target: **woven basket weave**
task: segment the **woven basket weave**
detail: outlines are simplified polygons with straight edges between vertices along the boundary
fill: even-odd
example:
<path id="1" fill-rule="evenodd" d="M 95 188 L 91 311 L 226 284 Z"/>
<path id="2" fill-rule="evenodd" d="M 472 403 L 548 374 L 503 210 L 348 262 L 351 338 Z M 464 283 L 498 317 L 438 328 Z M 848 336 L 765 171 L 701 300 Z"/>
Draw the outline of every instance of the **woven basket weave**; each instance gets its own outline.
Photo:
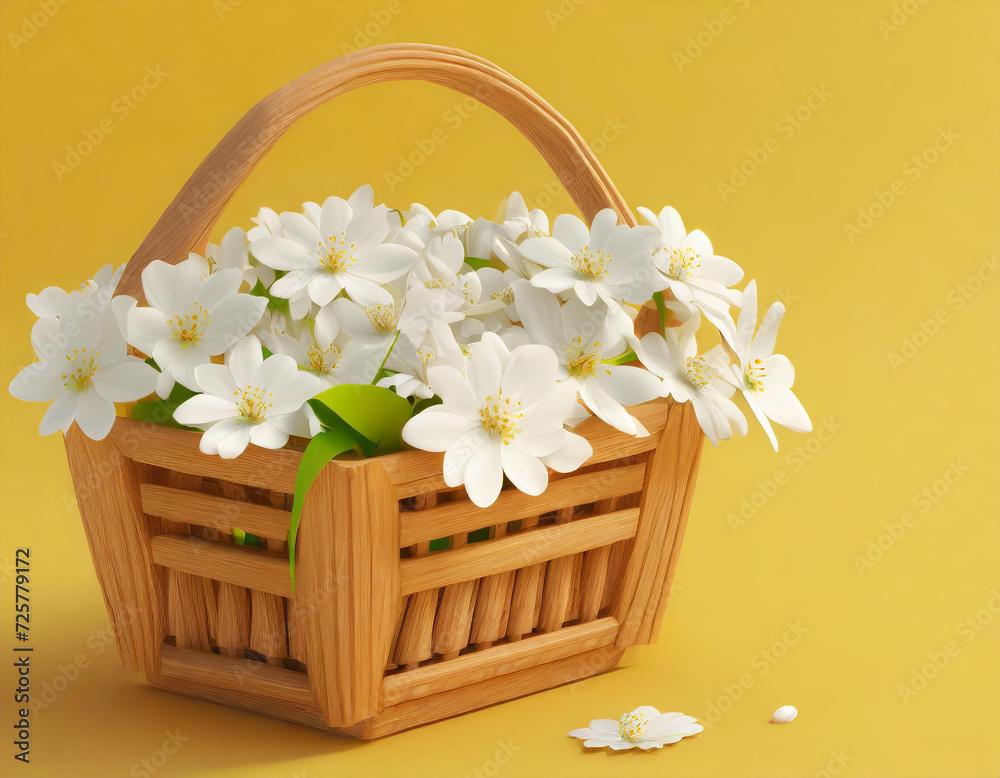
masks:
<path id="1" fill-rule="evenodd" d="M 593 444 L 594 456 L 575 474 L 554 474 L 546 493 L 533 498 L 507 486 L 492 507 L 481 510 L 443 483 L 441 455 L 413 450 L 372 459 L 330 462 L 306 496 L 299 533 L 296 587 L 292 592 L 286 543 L 299 451 L 251 449 L 229 462 L 199 453 L 199 434 L 120 418 L 106 440 L 92 442 L 73 427 L 65 440 L 81 514 L 123 665 L 142 672 L 157 687 L 358 738 L 374 738 L 600 673 L 616 667 L 626 647 L 654 641 L 668 597 L 696 478 L 703 437 L 690 406 L 662 400 L 631 409 L 652 434 L 634 439 L 592 418 L 577 429 Z M 283 87 L 251 109 L 199 166 L 129 262 L 118 291 L 142 299 L 141 270 L 155 258 L 174 263 L 203 248 L 217 219 L 240 183 L 294 121 L 331 98 L 368 84 L 406 79 L 435 83 L 474 97 L 503 115 L 540 151 L 588 220 L 601 208 L 612 207 L 624 223 L 635 224 L 630 211 L 578 133 L 542 99 L 497 66 L 458 50 L 426 45 L 400 44 L 375 47 L 321 66 Z M 264 538 L 264 549 L 235 544 L 230 536 L 233 526 Z M 655 324 L 644 311 L 636 325 L 641 334 Z M 429 552 L 430 540 L 448 537 L 448 548 Z M 469 543 L 469 533 L 486 528 L 490 539 Z"/>

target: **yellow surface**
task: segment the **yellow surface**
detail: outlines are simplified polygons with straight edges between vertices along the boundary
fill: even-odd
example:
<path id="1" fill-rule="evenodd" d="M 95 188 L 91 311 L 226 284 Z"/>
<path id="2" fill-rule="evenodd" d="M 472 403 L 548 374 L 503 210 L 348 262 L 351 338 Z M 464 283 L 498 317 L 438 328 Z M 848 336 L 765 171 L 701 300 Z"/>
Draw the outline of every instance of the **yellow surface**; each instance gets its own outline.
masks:
<path id="1" fill-rule="evenodd" d="M 796 389 L 816 423 L 814 435 L 779 434 L 783 450 L 774 455 L 761 431 L 706 453 L 672 601 L 657 645 L 629 652 L 619 672 L 369 744 L 358 744 L 147 688 L 119 667 L 75 506 L 60 438 L 35 436 L 43 408 L 2 397 L 1 644 L 13 644 L 14 552 L 32 547 L 33 691 L 50 703 L 33 718 L 31 766 L 14 764 L 11 661 L 2 659 L 0 774 L 48 776 L 617 775 L 756 776 L 988 776 L 1000 772 L 1000 597 L 998 593 L 997 392 L 998 37 L 1000 5 L 973 1 L 470 2 L 69 1 L 46 15 L 43 2 L 4 1 L 0 6 L 0 253 L 3 385 L 31 357 L 24 294 L 52 283 L 72 287 L 103 263 L 125 261 L 200 159 L 256 99 L 355 42 L 425 41 L 462 47 L 494 60 L 530 84 L 578 126 L 632 205 L 677 205 L 690 228 L 705 228 L 720 252 L 741 261 L 768 300 L 782 294 L 789 310 L 778 343 L 799 369 Z M 492 215 L 500 198 L 515 187 L 554 214 L 572 207 L 526 142 L 487 109 L 468 111 L 457 96 L 427 85 L 394 84 L 351 95 L 307 118 L 283 140 L 230 205 L 221 224 L 246 226 L 260 204 L 283 209 L 372 182 L 380 199 Z M 643 703 L 719 720 L 700 736 L 655 754 L 585 753 L 566 731 Z M 66 154 L 104 121 L 113 130 L 74 167 Z M 902 691 L 932 655 L 943 664 L 913 697 Z M 766 721 L 783 703 L 799 706 L 799 720 L 781 728 Z M 436 136 L 431 153 L 409 173 L 399 162 Z M 858 560 L 882 542 L 882 557 L 859 572 Z M 121 98 L 146 79 L 146 98 L 130 105 Z M 895 188 L 894 202 L 879 213 L 878 194 Z M 28 38 L 24 18 L 46 22 Z M 741 186 L 730 168 L 752 171 Z"/>

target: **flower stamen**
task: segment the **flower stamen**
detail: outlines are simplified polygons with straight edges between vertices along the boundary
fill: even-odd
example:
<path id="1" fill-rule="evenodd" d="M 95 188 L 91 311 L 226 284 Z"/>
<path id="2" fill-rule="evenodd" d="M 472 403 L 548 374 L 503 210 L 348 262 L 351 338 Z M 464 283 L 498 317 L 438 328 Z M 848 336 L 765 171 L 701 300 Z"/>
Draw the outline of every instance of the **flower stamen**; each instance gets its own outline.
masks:
<path id="1" fill-rule="evenodd" d="M 70 391 L 84 392 L 92 386 L 92 380 L 98 369 L 99 352 L 95 350 L 91 352 L 86 347 L 78 349 L 74 349 L 72 354 L 66 354 L 66 360 L 70 363 L 66 373 L 61 376 L 64 383 L 64 388 Z"/>
<path id="2" fill-rule="evenodd" d="M 509 444 L 521 429 L 516 423 L 526 415 L 520 411 L 521 405 L 520 401 L 511 402 L 510 398 L 502 397 L 502 387 L 495 398 L 491 395 L 486 398 L 484 406 L 479 411 L 482 426 L 488 432 L 499 436 L 505 445 Z"/>

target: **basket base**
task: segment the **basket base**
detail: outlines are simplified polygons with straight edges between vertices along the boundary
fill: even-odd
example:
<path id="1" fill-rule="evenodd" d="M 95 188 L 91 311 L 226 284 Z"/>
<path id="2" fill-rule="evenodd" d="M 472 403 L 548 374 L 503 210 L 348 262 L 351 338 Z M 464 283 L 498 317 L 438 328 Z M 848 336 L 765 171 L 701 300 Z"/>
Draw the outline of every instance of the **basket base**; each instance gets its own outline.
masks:
<path id="1" fill-rule="evenodd" d="M 625 650 L 606 646 L 446 691 L 385 707 L 378 715 L 349 728 L 332 728 L 325 725 L 320 709 L 313 703 L 305 674 L 270 666 L 257 662 L 182 649 L 163 644 L 161 659 L 161 672 L 146 676 L 154 687 L 356 739 L 371 740 L 603 673 L 616 668 Z"/>

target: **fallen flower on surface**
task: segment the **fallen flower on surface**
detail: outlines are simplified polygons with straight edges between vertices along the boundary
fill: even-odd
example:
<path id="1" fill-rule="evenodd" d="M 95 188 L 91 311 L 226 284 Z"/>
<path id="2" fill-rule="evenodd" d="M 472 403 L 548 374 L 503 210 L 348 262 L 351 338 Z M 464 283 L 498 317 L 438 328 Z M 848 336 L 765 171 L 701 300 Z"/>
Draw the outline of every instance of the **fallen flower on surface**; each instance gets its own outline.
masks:
<path id="1" fill-rule="evenodd" d="M 583 745 L 588 748 L 600 748 L 609 747 L 613 750 L 624 750 L 637 747 L 643 750 L 657 749 L 702 732 L 703 728 L 695 718 L 678 712 L 660 713 L 655 707 L 643 706 L 622 715 L 619 720 L 597 719 L 591 721 L 588 728 L 577 729 L 567 733 L 569 737 L 584 740 Z"/>

